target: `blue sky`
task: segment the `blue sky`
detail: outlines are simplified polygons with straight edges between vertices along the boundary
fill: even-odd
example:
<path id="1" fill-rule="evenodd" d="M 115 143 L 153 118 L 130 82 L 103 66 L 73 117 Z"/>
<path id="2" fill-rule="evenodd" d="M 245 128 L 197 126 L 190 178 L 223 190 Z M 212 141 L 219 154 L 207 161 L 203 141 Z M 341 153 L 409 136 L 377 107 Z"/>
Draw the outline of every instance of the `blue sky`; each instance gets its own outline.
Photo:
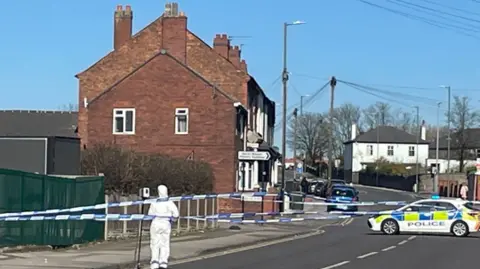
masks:
<path id="1" fill-rule="evenodd" d="M 430 8 L 437 9 L 471 19 L 453 17 L 438 13 L 445 18 L 437 18 L 392 3 L 387 0 L 367 0 L 372 3 L 411 15 L 423 16 L 461 27 L 476 27 L 477 38 L 460 35 L 450 30 L 440 29 L 424 22 L 413 20 L 368 5 L 357 0 L 298 0 L 294 2 L 285 0 L 239 1 L 211 0 L 205 1 L 184 0 L 179 2 L 180 9 L 186 12 L 189 19 L 188 27 L 210 44 L 217 33 L 226 33 L 232 36 L 250 36 L 246 38 L 233 39 L 236 44 L 244 44 L 242 55 L 247 62 L 249 71 L 261 84 L 271 98 L 279 103 L 281 99 L 281 82 L 274 83 L 280 75 L 282 66 L 282 23 L 303 19 L 307 24 L 289 28 L 288 40 L 288 68 L 291 73 L 289 96 L 289 105 L 298 104 L 301 94 L 311 94 L 320 88 L 330 76 L 364 85 L 374 85 L 378 88 L 442 101 L 446 100 L 446 91 L 437 87 L 442 84 L 451 85 L 454 94 L 470 96 L 475 105 L 479 104 L 480 44 L 480 4 L 470 0 L 461 1 L 443 0 L 404 0 Z M 166 1 L 152 0 L 132 0 L 128 1 L 106 0 L 92 0 L 74 1 L 46 0 L 38 1 L 16 0 L 2 3 L 4 12 L 0 18 L 3 38 L 0 47 L 0 87 L 2 94 L 0 109 L 56 109 L 65 104 L 77 102 L 77 82 L 74 75 L 89 66 L 112 49 L 113 12 L 117 4 L 130 4 L 134 12 L 134 31 L 136 32 L 161 15 Z M 380 99 L 340 84 L 336 91 L 335 104 L 351 102 L 364 107 Z M 418 103 L 390 97 L 396 101 L 391 105 L 412 111 L 411 105 L 421 105 L 420 112 L 431 124 L 435 121 L 434 103 L 427 104 L 426 99 L 419 99 Z M 326 92 L 305 107 L 304 111 L 327 111 L 328 93 Z M 422 89 L 392 88 L 387 85 L 413 86 Z M 444 9 L 432 2 L 465 10 Z"/>

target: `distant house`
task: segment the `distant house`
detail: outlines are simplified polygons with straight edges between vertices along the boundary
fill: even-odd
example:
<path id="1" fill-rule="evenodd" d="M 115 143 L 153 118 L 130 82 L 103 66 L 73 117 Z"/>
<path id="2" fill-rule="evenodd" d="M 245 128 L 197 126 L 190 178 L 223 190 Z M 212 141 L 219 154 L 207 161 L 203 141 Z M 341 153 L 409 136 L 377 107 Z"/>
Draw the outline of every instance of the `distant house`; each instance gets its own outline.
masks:
<path id="1" fill-rule="evenodd" d="M 12 110 L 0 111 L 0 168 L 11 169 L 43 174 L 55 174 L 74 175 L 80 173 L 80 142 L 77 136 L 77 112 L 49 111 Z"/>
<path id="2" fill-rule="evenodd" d="M 450 170 L 459 171 L 461 149 L 464 149 L 463 155 L 464 167 L 472 166 L 476 164 L 476 160 L 480 157 L 480 128 L 472 128 L 470 129 L 466 129 L 463 135 L 463 139 L 458 133 L 453 132 L 451 135 L 450 156 Z M 438 163 L 439 173 L 443 173 L 447 172 L 448 154 L 448 143 L 447 136 L 444 136 L 439 139 L 439 156 Z M 431 168 L 436 167 L 436 140 L 430 143 L 428 160 L 427 161 L 427 166 Z"/>
<path id="3" fill-rule="evenodd" d="M 416 165 L 418 154 L 418 162 L 424 166 L 428 157 L 429 147 L 429 142 L 425 141 L 426 135 L 426 128 L 422 125 L 421 132 L 421 136 L 418 143 L 418 152 L 416 152 L 417 141 L 417 137 L 402 130 L 389 126 L 380 126 L 357 136 L 357 126 L 353 123 L 351 139 L 345 142 L 344 161 L 344 167 L 345 171 L 354 172 L 358 172 L 364 169 L 367 165 L 375 163 L 378 159 L 382 158 L 388 161 L 398 163 Z"/>

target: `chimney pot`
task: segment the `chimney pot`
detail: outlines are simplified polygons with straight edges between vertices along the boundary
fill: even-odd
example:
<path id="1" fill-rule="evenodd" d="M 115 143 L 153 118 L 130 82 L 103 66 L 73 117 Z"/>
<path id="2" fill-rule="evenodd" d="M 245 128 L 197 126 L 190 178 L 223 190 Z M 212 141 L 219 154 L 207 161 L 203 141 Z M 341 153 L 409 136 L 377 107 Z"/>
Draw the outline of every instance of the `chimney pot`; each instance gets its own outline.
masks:
<path id="1" fill-rule="evenodd" d="M 116 10 L 119 11 L 123 11 L 123 6 L 121 5 L 117 5 L 117 6 Z"/>
<path id="2" fill-rule="evenodd" d="M 239 46 L 234 46 L 235 51 L 236 50 L 239 50 Z"/>
<path id="3" fill-rule="evenodd" d="M 213 48 L 218 54 L 227 59 L 229 58 L 230 45 L 230 41 L 228 39 L 226 34 L 216 34 L 213 44 Z"/>
<path id="4" fill-rule="evenodd" d="M 354 140 L 356 138 L 357 134 L 357 126 L 356 122 L 354 122 L 352 123 L 351 132 L 351 140 Z"/>
<path id="5" fill-rule="evenodd" d="M 130 6 L 126 6 L 126 10 L 124 12 L 122 6 L 118 4 L 114 17 L 114 49 L 117 50 L 131 38 L 132 34 L 132 27 L 133 13 Z"/>
<path id="6" fill-rule="evenodd" d="M 129 5 L 128 4 L 125 8 L 126 11 L 131 11 L 131 6 Z"/>

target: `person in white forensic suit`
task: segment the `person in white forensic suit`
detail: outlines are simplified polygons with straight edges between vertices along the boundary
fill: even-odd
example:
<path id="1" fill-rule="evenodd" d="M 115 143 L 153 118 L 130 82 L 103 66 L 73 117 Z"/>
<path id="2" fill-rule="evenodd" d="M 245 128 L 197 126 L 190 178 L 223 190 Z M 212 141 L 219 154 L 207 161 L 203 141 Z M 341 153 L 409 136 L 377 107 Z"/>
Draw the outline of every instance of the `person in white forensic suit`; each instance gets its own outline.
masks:
<path id="1" fill-rule="evenodd" d="M 167 201 L 163 201 L 151 204 L 148 214 L 149 215 L 161 216 L 154 219 L 151 224 L 150 231 L 151 264 L 151 269 L 166 268 L 168 267 L 168 261 L 170 254 L 170 246 L 171 224 L 178 219 L 179 215 L 178 209 L 174 202 L 170 200 Z M 168 188 L 164 185 L 159 185 L 158 190 L 159 198 L 168 198 Z"/>

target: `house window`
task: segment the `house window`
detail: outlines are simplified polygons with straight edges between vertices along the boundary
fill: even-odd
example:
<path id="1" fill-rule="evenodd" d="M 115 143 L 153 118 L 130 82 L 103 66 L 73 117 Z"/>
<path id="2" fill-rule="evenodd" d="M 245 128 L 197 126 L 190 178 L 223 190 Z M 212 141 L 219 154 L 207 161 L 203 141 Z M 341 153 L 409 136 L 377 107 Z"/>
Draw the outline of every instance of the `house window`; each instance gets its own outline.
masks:
<path id="1" fill-rule="evenodd" d="M 113 134 L 134 134 L 135 132 L 135 109 L 131 108 L 118 108 L 113 110 Z"/>
<path id="2" fill-rule="evenodd" d="M 394 147 L 392 146 L 388 146 L 387 149 L 387 155 L 389 156 L 393 156 L 394 154 Z"/>
<path id="3" fill-rule="evenodd" d="M 188 108 L 177 108 L 175 111 L 175 134 L 188 134 L 189 113 Z"/>
<path id="4" fill-rule="evenodd" d="M 373 145 L 367 145 L 367 155 L 369 156 L 373 156 Z"/>
<path id="5" fill-rule="evenodd" d="M 410 158 L 411 157 L 415 156 L 415 147 L 413 146 L 409 146 L 408 150 L 409 154 Z"/>

